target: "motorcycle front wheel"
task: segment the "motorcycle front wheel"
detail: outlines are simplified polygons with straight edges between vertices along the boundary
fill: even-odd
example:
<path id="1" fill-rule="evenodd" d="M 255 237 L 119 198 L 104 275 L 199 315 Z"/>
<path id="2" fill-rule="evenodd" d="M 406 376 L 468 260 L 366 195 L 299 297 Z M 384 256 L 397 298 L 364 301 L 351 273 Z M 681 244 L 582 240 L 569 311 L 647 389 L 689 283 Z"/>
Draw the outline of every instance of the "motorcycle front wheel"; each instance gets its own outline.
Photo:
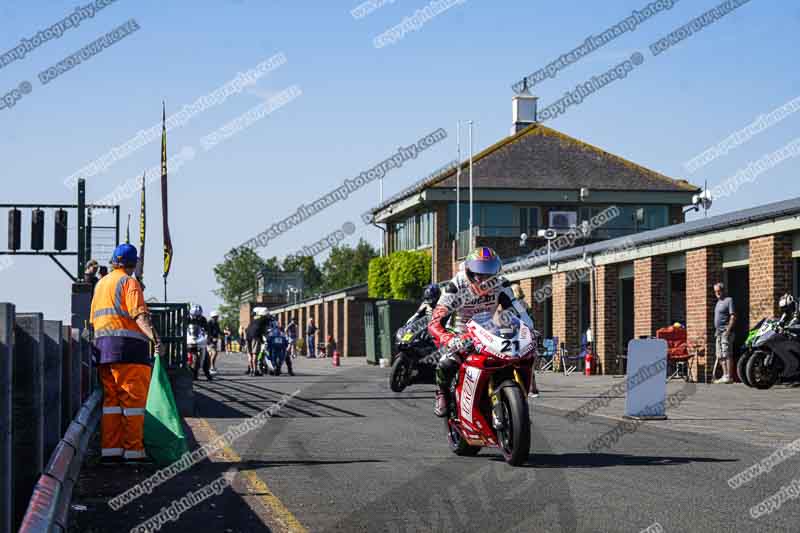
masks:
<path id="1" fill-rule="evenodd" d="M 747 365 L 752 354 L 752 352 L 748 351 L 744 351 L 741 355 L 737 363 L 737 374 L 742 383 L 749 387 L 753 387 L 747 375 Z"/>
<path id="2" fill-rule="evenodd" d="M 391 390 L 398 393 L 403 391 L 409 384 L 409 379 L 411 372 L 411 364 L 407 357 L 403 353 L 399 353 L 396 357 L 391 369 L 389 381 Z"/>
<path id="3" fill-rule="evenodd" d="M 500 385 L 500 400 L 505 420 L 503 420 L 504 427 L 497 432 L 499 442 L 505 461 L 512 466 L 518 466 L 524 463 L 529 457 L 531 436 L 531 425 L 529 413 L 529 407 L 526 397 L 516 383 L 508 381 Z"/>
<path id="4" fill-rule="evenodd" d="M 776 363 L 777 356 L 774 356 L 772 364 L 767 368 L 765 360 L 769 354 L 764 351 L 758 350 L 753 353 L 748 362 L 746 373 L 752 387 L 763 390 L 771 388 L 778 380 L 780 376 L 780 371 Z"/>

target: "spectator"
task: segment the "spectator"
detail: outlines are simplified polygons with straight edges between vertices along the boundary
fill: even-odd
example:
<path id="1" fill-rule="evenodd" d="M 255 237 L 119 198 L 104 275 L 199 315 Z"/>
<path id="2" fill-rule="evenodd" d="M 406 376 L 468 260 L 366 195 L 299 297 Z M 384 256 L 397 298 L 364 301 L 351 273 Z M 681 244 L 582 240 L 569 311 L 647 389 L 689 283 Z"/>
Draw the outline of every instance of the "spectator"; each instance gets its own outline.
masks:
<path id="1" fill-rule="evenodd" d="M 101 279 L 108 274 L 108 270 L 106 266 L 99 266 L 98 271 L 98 279 Z M 140 286 L 141 284 L 144 289 L 144 285 L 143 285 L 140 280 Z"/>
<path id="2" fill-rule="evenodd" d="M 298 335 L 298 327 L 296 322 L 294 318 L 291 318 L 286 330 L 287 335 L 289 340 L 288 351 L 288 356 L 292 358 L 296 358 L 296 346 Z"/>
<path id="3" fill-rule="evenodd" d="M 225 327 L 223 331 L 223 351 L 231 352 L 231 331 L 229 327 Z"/>
<path id="4" fill-rule="evenodd" d="M 219 353 L 219 343 L 221 334 L 219 320 L 219 314 L 217 311 L 213 311 L 210 316 L 210 320 L 208 322 L 208 328 L 207 332 L 210 361 L 210 371 L 211 375 L 216 375 L 217 372 L 215 364 Z"/>
<path id="5" fill-rule="evenodd" d="M 525 308 L 533 323 L 533 317 L 528 304 L 525 298 L 525 295 L 518 283 L 512 285 L 512 291 L 516 300 L 520 301 Z M 530 396 L 535 398 L 539 396 L 539 392 L 535 378 L 535 360 L 531 376 L 531 387 Z"/>
<path id="6" fill-rule="evenodd" d="M 91 259 L 87 264 L 85 268 L 83 282 L 91 284 L 93 292 L 99 279 L 97 276 L 98 268 L 99 268 L 97 260 Z"/>
<path id="7" fill-rule="evenodd" d="M 317 331 L 317 327 L 315 326 L 315 322 L 313 318 L 310 318 L 307 325 L 306 329 L 306 333 L 307 353 L 308 358 L 316 358 L 315 351 L 316 346 L 315 343 L 315 335 Z"/>
<path id="8" fill-rule="evenodd" d="M 246 350 L 246 330 L 244 326 L 245 325 L 240 324 L 239 332 L 239 349 L 240 353 L 244 353 Z"/>
<path id="9" fill-rule="evenodd" d="M 715 380 L 714 383 L 722 383 L 727 384 L 732 383 L 731 375 L 732 357 L 732 350 L 734 339 L 734 327 L 736 319 L 733 299 L 729 296 L 725 296 L 725 288 L 723 283 L 719 282 L 714 285 L 714 292 L 717 298 L 717 302 L 714 311 L 714 319 L 716 347 L 716 357 L 721 363 L 723 370 L 723 376 L 719 379 Z"/>

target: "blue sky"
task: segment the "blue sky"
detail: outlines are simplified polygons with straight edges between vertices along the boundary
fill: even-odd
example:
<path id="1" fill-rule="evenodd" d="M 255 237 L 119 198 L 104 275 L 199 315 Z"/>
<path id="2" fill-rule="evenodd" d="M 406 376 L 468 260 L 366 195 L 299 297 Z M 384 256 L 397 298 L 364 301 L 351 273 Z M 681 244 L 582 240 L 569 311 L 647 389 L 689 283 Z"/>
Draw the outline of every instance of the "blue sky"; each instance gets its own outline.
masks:
<path id="1" fill-rule="evenodd" d="M 209 309 L 217 303 L 212 269 L 225 252 L 293 212 L 296 206 L 328 191 L 438 127 L 446 128 L 450 137 L 386 176 L 385 193 L 391 194 L 455 157 L 455 121 L 475 120 L 477 150 L 507 136 L 511 124 L 510 85 L 646 5 L 648 1 L 507 1 L 465 0 L 389 46 L 376 50 L 372 39 L 428 4 L 422 0 L 397 0 L 356 21 L 349 12 L 361 2 L 332 0 L 296 2 L 259 0 L 170 2 L 120 0 L 0 71 L 0 95 L 28 80 L 34 89 L 11 108 L 0 110 L 0 160 L 4 161 L 0 202 L 75 202 L 75 193 L 63 185 L 65 177 L 159 121 L 163 98 L 169 115 L 280 51 L 288 62 L 260 80 L 257 85 L 198 115 L 168 134 L 170 154 L 190 145 L 198 154 L 170 179 L 170 216 L 175 255 L 170 281 L 170 300 L 199 302 Z M 768 112 L 800 96 L 800 74 L 796 62 L 800 21 L 800 5 L 789 1 L 755 0 L 654 58 L 647 46 L 715 5 L 715 1 L 683 0 L 534 88 L 542 106 L 548 105 L 582 82 L 605 71 L 640 50 L 646 62 L 547 125 L 670 176 L 713 185 L 798 136 L 799 112 L 691 175 L 682 167 L 686 161 Z M 67 278 L 48 259 L 19 257 L 0 273 L 0 301 L 14 301 L 20 311 L 42 311 L 50 318 L 68 318 L 69 287 Z M 372 184 L 271 242 L 261 254 L 281 256 L 310 244 L 350 220 L 359 226 L 349 243 L 362 236 L 378 244 L 379 230 L 362 227 L 357 215 L 378 201 L 378 183 Z M 0 7 L 1 53 L 89 2 L 12 0 Z M 796 159 L 789 159 L 715 205 L 711 213 L 720 213 L 800 195 Z M 205 153 L 200 147 L 200 139 L 275 94 L 296 84 L 303 95 Z M 160 143 L 154 142 L 86 181 L 90 198 L 98 198 L 159 162 Z M 36 75 L 133 17 L 141 29 L 43 86 Z M 158 186 L 148 188 L 149 226 L 145 272 L 148 296 L 161 296 L 161 236 Z M 132 212 L 134 235 L 139 203 L 135 197 L 122 202 L 123 221 Z M 5 249 L 6 213 L 0 217 L 0 245 Z"/>

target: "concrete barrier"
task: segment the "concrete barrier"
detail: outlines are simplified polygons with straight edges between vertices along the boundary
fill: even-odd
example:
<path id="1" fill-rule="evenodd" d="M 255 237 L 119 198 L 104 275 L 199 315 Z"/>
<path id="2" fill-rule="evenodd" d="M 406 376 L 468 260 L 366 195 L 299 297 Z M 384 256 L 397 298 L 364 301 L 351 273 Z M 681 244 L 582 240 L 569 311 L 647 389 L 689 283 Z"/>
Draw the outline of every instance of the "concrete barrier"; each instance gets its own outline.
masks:
<path id="1" fill-rule="evenodd" d="M 0 303 L 0 532 L 10 532 L 14 523 L 13 492 L 13 472 L 14 468 L 12 430 L 12 390 L 15 310 L 14 304 L 6 303 Z"/>
<path id="2" fill-rule="evenodd" d="M 12 428 L 14 455 L 13 483 L 15 524 L 19 524 L 25 512 L 33 489 L 40 474 L 44 467 L 44 409 L 44 349 L 43 318 L 42 313 L 16 314 L 14 350 L 13 358 Z"/>
<path id="3" fill-rule="evenodd" d="M 60 321 L 44 320 L 43 325 L 44 355 L 44 420 L 43 463 L 46 463 L 53 453 L 62 433 L 61 395 L 62 391 L 62 363 L 63 359 L 62 336 L 62 326 Z"/>

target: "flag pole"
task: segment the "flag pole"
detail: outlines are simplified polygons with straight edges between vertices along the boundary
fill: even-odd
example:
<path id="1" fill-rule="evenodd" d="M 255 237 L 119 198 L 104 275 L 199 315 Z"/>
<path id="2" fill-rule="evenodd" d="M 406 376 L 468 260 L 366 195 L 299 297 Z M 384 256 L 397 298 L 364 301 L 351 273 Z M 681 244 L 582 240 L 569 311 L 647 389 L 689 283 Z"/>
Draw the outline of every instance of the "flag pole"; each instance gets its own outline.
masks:
<path id="1" fill-rule="evenodd" d="M 456 177 L 456 230 L 455 234 L 456 240 L 456 248 L 458 247 L 460 228 L 460 185 L 461 163 L 460 136 L 460 121 L 457 121 L 457 164 L 458 162 Z M 458 250 L 456 250 L 456 255 L 458 255 Z"/>
<path id="2" fill-rule="evenodd" d="M 469 143 L 470 147 L 469 158 L 469 235 L 470 241 L 469 246 L 473 247 L 473 168 L 473 120 L 468 121 L 469 127 Z"/>

